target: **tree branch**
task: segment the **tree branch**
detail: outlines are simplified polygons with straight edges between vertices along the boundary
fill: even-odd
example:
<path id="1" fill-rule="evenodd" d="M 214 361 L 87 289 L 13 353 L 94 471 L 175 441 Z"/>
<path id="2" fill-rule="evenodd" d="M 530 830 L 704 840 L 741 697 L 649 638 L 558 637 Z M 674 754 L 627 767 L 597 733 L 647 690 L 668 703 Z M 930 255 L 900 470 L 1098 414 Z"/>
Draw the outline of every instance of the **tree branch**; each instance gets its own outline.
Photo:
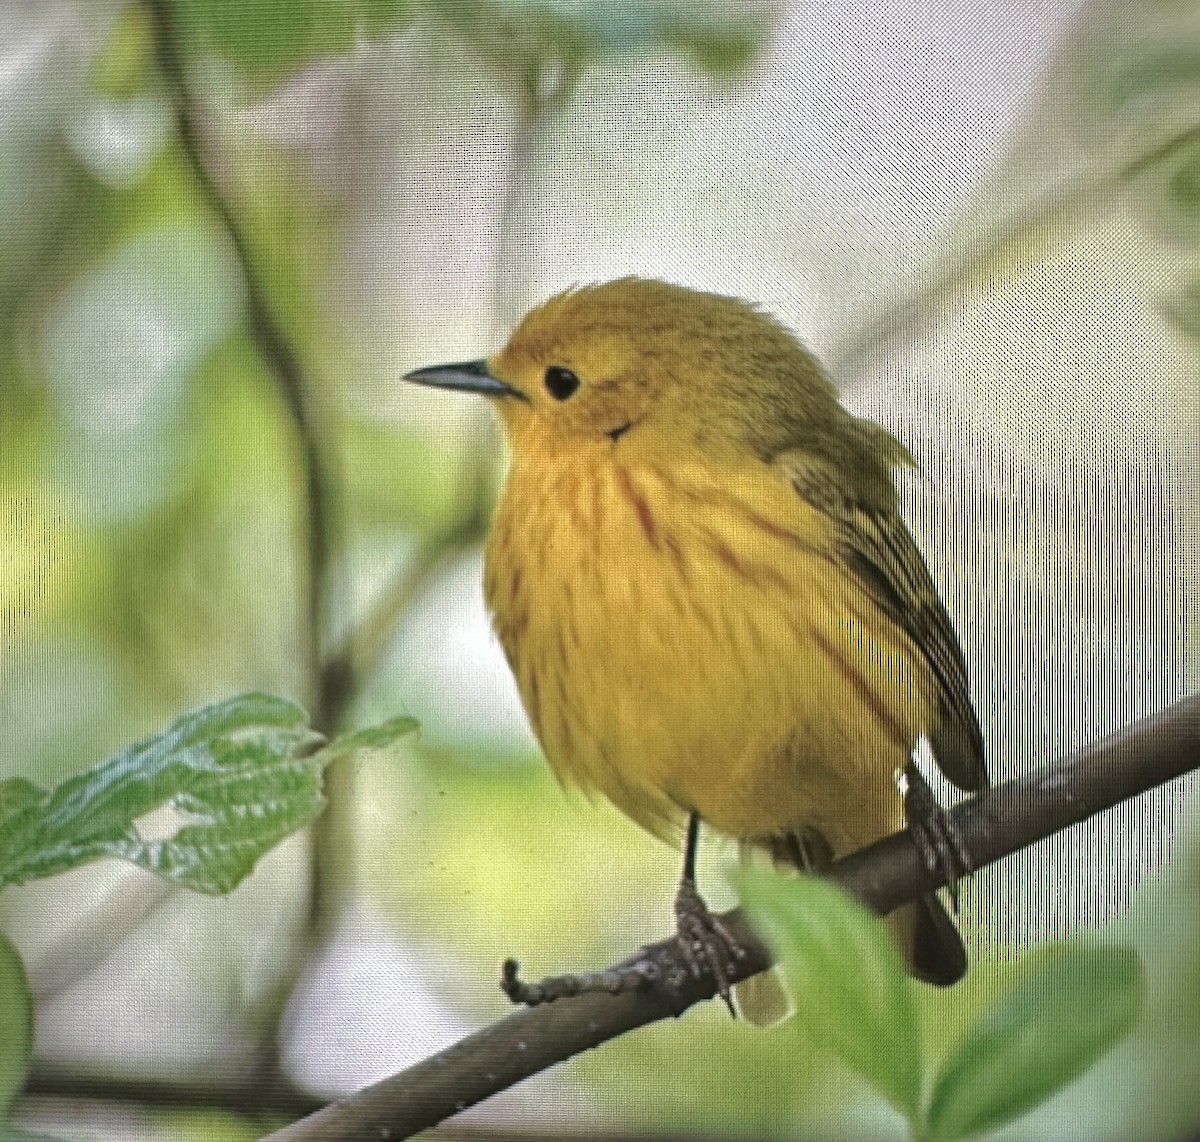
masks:
<path id="1" fill-rule="evenodd" d="M 657 982 L 617 994 L 591 992 L 520 1010 L 418 1064 L 269 1136 L 268 1142 L 326 1142 L 373 1137 L 406 1138 L 530 1076 L 627 1031 L 686 1011 L 691 1005 L 716 995 L 712 978 L 692 979 L 677 962 L 674 938 L 649 947 L 609 970 L 618 975 L 650 963 L 657 971 Z M 1200 696 L 1195 694 L 1098 742 L 1058 764 L 1015 779 L 957 805 L 951 812 L 980 867 L 1200 767 Z M 834 863 L 826 874 L 879 914 L 886 913 L 944 884 L 926 869 L 909 834 L 904 830 Z M 736 908 L 722 917 L 748 952 L 732 977 L 738 982 L 771 966 L 770 954 Z"/>

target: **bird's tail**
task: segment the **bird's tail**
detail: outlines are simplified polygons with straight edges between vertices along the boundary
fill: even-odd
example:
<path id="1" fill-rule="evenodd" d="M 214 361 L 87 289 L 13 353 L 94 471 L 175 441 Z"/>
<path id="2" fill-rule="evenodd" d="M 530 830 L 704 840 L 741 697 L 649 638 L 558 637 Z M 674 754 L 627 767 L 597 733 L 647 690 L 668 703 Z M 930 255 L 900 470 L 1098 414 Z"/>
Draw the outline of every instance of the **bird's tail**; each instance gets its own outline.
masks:
<path id="1" fill-rule="evenodd" d="M 779 967 L 775 965 L 766 971 L 753 976 L 735 985 L 731 991 L 737 1013 L 753 1025 L 763 1027 L 773 1026 L 788 1019 L 796 1010 L 790 990 Z"/>
<path id="2" fill-rule="evenodd" d="M 955 924 L 936 895 L 931 893 L 898 910 L 889 917 L 888 922 L 906 957 L 911 974 L 924 982 L 937 986 L 949 986 L 961 979 L 968 969 L 965 949 Z"/>
<path id="3" fill-rule="evenodd" d="M 889 914 L 886 923 L 896 941 L 912 975 L 923 982 L 936 986 L 950 986 L 962 978 L 967 971 L 967 955 L 957 927 L 936 894 L 931 893 Z M 739 1013 L 754 1025 L 769 1026 L 788 1018 L 796 1009 L 779 968 L 774 968 L 735 986 L 733 994 Z M 777 866 L 806 866 L 810 871 L 828 861 L 794 860 L 789 848 L 772 852 Z M 749 846 L 742 846 L 742 859 L 750 859 Z"/>
<path id="4" fill-rule="evenodd" d="M 936 895 L 929 894 L 891 914 L 886 921 L 907 962 L 910 973 L 922 982 L 941 987 L 950 986 L 962 978 L 967 969 L 966 951 L 954 923 Z M 756 1026 L 772 1026 L 790 1017 L 795 1012 L 795 1005 L 781 971 L 776 967 L 740 983 L 733 988 L 733 997 L 739 1014 Z"/>

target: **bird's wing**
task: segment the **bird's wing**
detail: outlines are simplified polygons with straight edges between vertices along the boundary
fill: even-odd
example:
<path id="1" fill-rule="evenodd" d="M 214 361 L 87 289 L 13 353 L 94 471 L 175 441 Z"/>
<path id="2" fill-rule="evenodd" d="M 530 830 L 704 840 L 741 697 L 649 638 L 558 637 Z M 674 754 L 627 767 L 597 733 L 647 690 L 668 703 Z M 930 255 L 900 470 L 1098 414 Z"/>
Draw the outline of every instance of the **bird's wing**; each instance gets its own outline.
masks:
<path id="1" fill-rule="evenodd" d="M 982 737 L 976 714 L 970 701 L 966 667 L 960 644 L 917 546 L 894 505 L 894 489 L 890 476 L 861 495 L 848 488 L 833 465 L 803 452 L 788 451 L 775 458 L 775 463 L 786 473 L 799 494 L 837 523 L 838 548 L 835 556 L 881 610 L 906 631 L 923 654 L 935 681 L 938 700 L 936 720 L 925 732 L 940 767 L 950 781 L 967 792 L 987 787 L 988 781 Z M 903 459 L 907 454 L 899 451 L 894 458 Z"/>

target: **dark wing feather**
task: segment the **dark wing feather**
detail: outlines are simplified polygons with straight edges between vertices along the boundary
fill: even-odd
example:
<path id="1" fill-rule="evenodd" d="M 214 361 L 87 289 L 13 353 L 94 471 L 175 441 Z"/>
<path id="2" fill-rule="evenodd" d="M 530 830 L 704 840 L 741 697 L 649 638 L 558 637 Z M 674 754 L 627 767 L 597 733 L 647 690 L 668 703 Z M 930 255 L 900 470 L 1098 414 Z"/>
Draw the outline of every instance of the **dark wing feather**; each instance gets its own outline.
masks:
<path id="1" fill-rule="evenodd" d="M 905 630 L 924 654 L 936 681 L 939 700 L 938 719 L 926 734 L 943 773 L 959 788 L 970 792 L 987 787 L 988 781 L 981 733 L 969 695 L 966 667 L 961 647 L 921 555 L 901 518 L 896 513 L 853 507 L 843 528 L 845 562 L 882 610 Z"/>
<path id="2" fill-rule="evenodd" d="M 935 723 L 925 732 L 939 765 L 948 779 L 964 791 L 974 791 L 988 786 L 982 734 L 970 700 L 965 659 L 952 625 L 915 542 L 894 506 L 894 487 L 889 478 L 871 481 L 866 495 L 847 494 L 829 463 L 791 452 L 776 459 L 790 476 L 797 491 L 816 507 L 832 517 L 839 524 L 840 560 L 881 610 L 909 634 L 926 659 L 937 685 L 938 707 Z"/>

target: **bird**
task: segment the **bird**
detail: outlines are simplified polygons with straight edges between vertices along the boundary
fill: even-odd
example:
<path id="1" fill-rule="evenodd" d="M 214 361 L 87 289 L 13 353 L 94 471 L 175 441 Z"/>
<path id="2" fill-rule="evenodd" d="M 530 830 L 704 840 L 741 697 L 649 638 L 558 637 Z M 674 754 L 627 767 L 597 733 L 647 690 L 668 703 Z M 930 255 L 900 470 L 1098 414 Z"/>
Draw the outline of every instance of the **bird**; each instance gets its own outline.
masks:
<path id="1" fill-rule="evenodd" d="M 600 793 L 646 830 L 668 841 L 684 836 L 684 862 L 674 906 L 679 945 L 694 974 L 709 970 L 731 1011 L 729 979 L 739 947 L 695 886 L 701 825 L 779 863 L 809 872 L 908 825 L 929 868 L 944 870 L 953 893 L 959 872 L 970 871 L 970 854 L 913 758 L 923 737 L 946 779 L 966 793 L 987 787 L 988 773 L 961 644 L 898 505 L 894 472 L 916 461 L 892 433 L 847 411 L 825 369 L 790 329 L 754 303 L 646 277 L 626 277 L 561 291 L 524 315 L 501 350 L 484 359 L 416 369 L 406 381 L 484 396 L 495 407 L 511 456 L 486 543 L 483 594 L 540 748 L 561 784 Z M 944 987 L 962 978 L 968 963 L 958 930 L 935 893 L 889 916 L 891 929 L 914 977 Z"/>

